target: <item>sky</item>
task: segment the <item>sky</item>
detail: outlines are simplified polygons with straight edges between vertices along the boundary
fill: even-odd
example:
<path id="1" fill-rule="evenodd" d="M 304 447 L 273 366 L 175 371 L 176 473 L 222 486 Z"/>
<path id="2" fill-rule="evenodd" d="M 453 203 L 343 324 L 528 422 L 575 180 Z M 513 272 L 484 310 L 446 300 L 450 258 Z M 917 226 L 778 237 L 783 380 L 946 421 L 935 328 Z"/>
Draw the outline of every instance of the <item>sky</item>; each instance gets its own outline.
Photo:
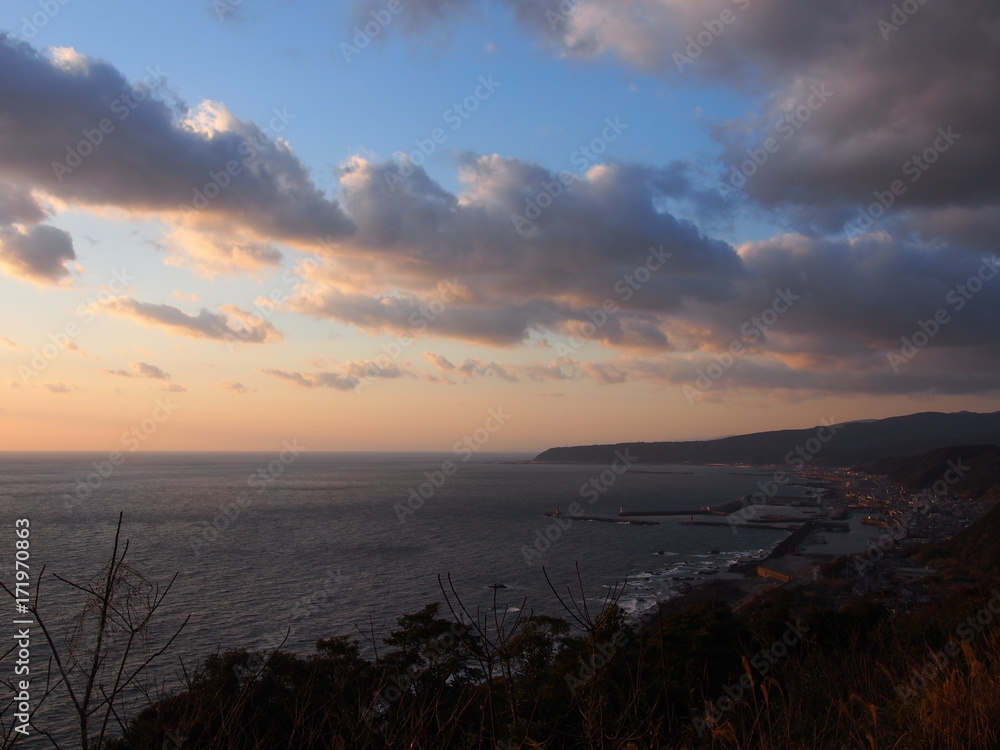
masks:
<path id="1" fill-rule="evenodd" d="M 469 438 L 476 451 L 539 451 L 555 445 L 695 439 L 928 411 L 1000 411 L 1000 7 L 994 0 L 875 2 L 868 0 L 632 0 L 351 0 L 178 0 L 160 4 L 114 0 L 6 0 L 0 10 L 0 450 L 278 450 L 289 440 L 309 451 L 450 451 Z"/>

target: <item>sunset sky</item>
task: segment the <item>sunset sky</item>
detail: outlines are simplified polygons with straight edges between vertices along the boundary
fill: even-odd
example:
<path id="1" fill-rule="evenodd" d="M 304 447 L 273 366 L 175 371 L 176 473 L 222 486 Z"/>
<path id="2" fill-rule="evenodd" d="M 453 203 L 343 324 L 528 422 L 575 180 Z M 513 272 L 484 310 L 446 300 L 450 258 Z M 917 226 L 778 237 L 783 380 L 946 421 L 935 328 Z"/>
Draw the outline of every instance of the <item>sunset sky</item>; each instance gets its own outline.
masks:
<path id="1" fill-rule="evenodd" d="M 0 450 L 113 450 L 138 434 L 142 450 L 276 450 L 289 439 L 310 450 L 448 450 L 500 409 L 509 416 L 482 449 L 534 452 L 554 445 L 699 438 L 927 411 L 1000 411 L 1000 6 L 995 2 L 688 0 L 357 0 L 341 4 L 305 0 L 4 0 L 0 22 Z"/>

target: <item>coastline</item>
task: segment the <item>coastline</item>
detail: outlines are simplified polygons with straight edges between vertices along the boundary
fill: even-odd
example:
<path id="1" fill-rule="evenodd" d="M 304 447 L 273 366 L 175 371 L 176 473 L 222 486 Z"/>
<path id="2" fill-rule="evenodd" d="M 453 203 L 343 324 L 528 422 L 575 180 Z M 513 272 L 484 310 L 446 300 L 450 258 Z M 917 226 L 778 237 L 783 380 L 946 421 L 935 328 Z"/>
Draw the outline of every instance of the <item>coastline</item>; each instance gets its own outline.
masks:
<path id="1" fill-rule="evenodd" d="M 912 567 L 902 566 L 921 549 L 948 541 L 988 512 L 992 505 L 981 500 L 971 500 L 946 494 L 934 501 L 951 506 L 952 524 L 948 526 L 930 523 L 934 516 L 920 504 L 927 502 L 924 493 L 915 493 L 880 476 L 852 470 L 837 470 L 796 476 L 805 481 L 795 486 L 828 488 L 832 490 L 827 503 L 820 501 L 821 511 L 811 520 L 806 520 L 757 559 L 730 562 L 708 578 L 694 583 L 630 614 L 630 619 L 643 627 L 651 627 L 656 620 L 691 607 L 711 603 L 723 604 L 737 611 L 751 604 L 760 596 L 779 589 L 798 590 L 812 596 L 822 591 L 831 596 L 831 602 L 845 601 L 855 579 L 864 585 L 861 591 L 870 591 L 871 584 L 861 571 L 887 556 L 894 560 L 895 567 L 881 566 L 879 582 L 893 592 L 891 598 L 904 611 L 920 598 L 924 584 L 937 583 L 936 570 L 915 562 Z M 854 528 L 854 551 L 832 554 L 805 549 L 825 513 L 836 512 L 838 520 L 845 516 L 861 524 L 870 523 L 871 515 L 860 517 L 876 509 L 886 518 L 886 522 Z M 903 534 L 890 527 L 890 520 L 905 518 Z M 669 568 L 665 568 L 660 575 L 669 580 Z M 950 591 L 950 585 L 938 586 L 936 590 Z M 867 531 L 878 536 L 859 537 Z M 730 526 L 728 522 L 713 525 Z M 749 529 L 757 524 L 746 523 Z"/>

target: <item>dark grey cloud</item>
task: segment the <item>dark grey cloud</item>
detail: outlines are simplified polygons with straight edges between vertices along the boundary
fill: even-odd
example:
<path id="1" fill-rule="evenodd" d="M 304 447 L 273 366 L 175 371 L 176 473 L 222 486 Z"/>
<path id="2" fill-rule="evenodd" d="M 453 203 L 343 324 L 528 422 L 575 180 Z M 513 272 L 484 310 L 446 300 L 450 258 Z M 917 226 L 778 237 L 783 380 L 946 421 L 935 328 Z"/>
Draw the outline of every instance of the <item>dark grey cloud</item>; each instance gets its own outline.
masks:
<path id="1" fill-rule="evenodd" d="M 76 259 L 71 236 L 63 230 L 47 225 L 38 225 L 23 231 L 13 227 L 0 227 L 0 268 L 12 276 L 43 285 L 55 284 L 70 279 L 71 273 L 67 264 Z"/>
<path id="2" fill-rule="evenodd" d="M 873 192 L 887 190 L 894 180 L 903 179 L 908 190 L 896 201 L 896 209 L 996 205 L 1000 191 L 995 165 L 1000 162 L 1000 142 L 995 136 L 1000 111 L 1000 39 L 994 30 L 1000 21 L 1000 6 L 991 0 L 970 0 L 961 4 L 870 2 L 863 0 L 808 1 L 790 4 L 781 0 L 710 0 L 696 4 L 674 0 L 624 4 L 616 0 L 507 0 L 521 26 L 559 57 L 587 60 L 609 59 L 680 82 L 710 83 L 736 88 L 754 97 L 758 104 L 754 118 L 719 124 L 716 132 L 724 147 L 719 173 L 722 177 L 747 159 L 746 148 L 758 148 L 779 124 L 794 124 L 794 136 L 784 140 L 744 188 L 749 199 L 768 207 L 809 208 L 811 213 L 791 215 L 828 231 L 844 221 L 848 207 L 870 204 Z M 911 159 L 934 147 L 940 128 L 960 136 L 929 170 L 904 173 Z M 796 114 L 818 86 L 834 93 L 802 124 Z M 470 4 L 450 3 L 442 9 L 465 12 Z M 445 12 L 433 17 L 448 23 Z"/>
<path id="3" fill-rule="evenodd" d="M 770 306 L 775 290 L 791 289 L 798 297 L 774 329 L 797 339 L 785 345 L 808 353 L 836 353 L 880 351 L 894 344 L 943 309 L 949 321 L 930 343 L 931 347 L 997 346 L 1000 327 L 1000 258 L 994 255 L 976 256 L 958 249 L 935 248 L 882 235 L 871 235 L 849 242 L 790 235 L 749 245 L 742 251 L 748 267 L 761 280 L 752 296 L 748 295 L 742 310 L 750 314 Z"/>
<path id="4" fill-rule="evenodd" d="M 1000 362 L 1000 353 L 972 350 L 921 349 L 908 363 L 893 369 L 883 352 L 874 353 L 862 360 L 788 364 L 770 357 L 746 356 L 738 358 L 721 370 L 719 357 L 706 354 L 672 359 L 623 358 L 599 366 L 621 375 L 618 381 L 603 380 L 592 367 L 593 379 L 599 383 L 647 381 L 679 389 L 693 401 L 720 401 L 769 394 L 769 398 L 787 400 L 834 395 L 864 394 L 869 395 L 957 396 L 1000 393 L 1000 384 L 993 373 Z"/>
<path id="5" fill-rule="evenodd" d="M 869 203 L 875 190 L 886 190 L 896 178 L 904 181 L 908 191 L 898 198 L 896 208 L 994 205 L 1000 196 L 995 164 L 1000 162 L 1000 144 L 994 136 L 1000 112 L 1000 39 L 994 31 L 1000 19 L 1000 6 L 989 0 L 972 0 L 963 4 L 917 3 L 900 10 L 901 3 L 874 3 L 857 0 L 789 3 L 776 0 L 716 0 L 697 4 L 673 2 L 622 4 L 613 0 L 510 0 L 521 24 L 560 55 L 589 60 L 607 56 L 676 81 L 706 82 L 735 87 L 754 95 L 760 104 L 755 118 L 722 124 L 716 132 L 725 147 L 720 176 L 747 160 L 746 148 L 756 149 L 781 125 L 793 127 L 793 137 L 776 136 L 780 147 L 745 185 L 746 195 L 765 206 L 807 206 L 826 215 L 812 218 L 830 227 L 843 217 L 843 207 Z M 960 136 L 929 170 L 903 173 L 912 158 L 933 147 L 940 128 Z M 833 93 L 805 119 L 796 115 L 818 86 Z"/>
<path id="6" fill-rule="evenodd" d="M 195 110 L 171 103 L 156 93 L 163 85 L 163 71 L 153 68 L 144 81 L 132 86 L 112 64 L 63 49 L 46 58 L 27 44 L 0 34 L 0 139 L 11 147 L 0 150 L 0 178 L 83 206 L 115 206 L 132 210 L 174 214 L 188 226 L 218 228 L 236 222 L 247 231 L 275 239 L 312 244 L 324 238 L 339 238 L 351 233 L 351 224 L 336 202 L 326 197 L 314 184 L 305 166 L 278 135 L 294 123 L 295 114 L 278 108 L 268 122 L 260 124 L 237 119 L 221 105 L 206 102 Z"/>
<path id="7" fill-rule="evenodd" d="M 0 182 L 0 225 L 7 225 L 15 223 L 32 224 L 38 224 L 49 214 L 30 193 L 18 186 L 7 183 Z"/>
<path id="8" fill-rule="evenodd" d="M 516 344 L 537 326 L 574 335 L 594 323 L 594 307 L 615 310 L 612 316 L 601 312 L 599 326 L 585 336 L 616 346 L 666 349 L 670 341 L 659 325 L 662 315 L 683 310 L 691 303 L 711 304 L 737 298 L 746 271 L 732 246 L 703 235 L 695 225 L 658 209 L 664 175 L 654 170 L 618 165 L 597 166 L 581 178 L 560 183 L 560 176 L 534 164 L 514 159 L 466 154 L 461 159 L 462 194 L 446 192 L 418 168 L 407 179 L 400 179 L 400 165 L 355 159 L 341 174 L 343 201 L 358 231 L 329 252 L 330 266 L 313 272 L 287 303 L 291 310 L 350 323 L 369 330 L 446 336 L 499 345 Z M 550 198 L 536 214 L 539 194 Z"/>
<path id="9" fill-rule="evenodd" d="M 574 184 L 523 234 L 505 225 L 535 185 L 558 178 L 536 165 L 508 159 L 468 156 L 463 163 L 466 191 L 459 200 L 418 171 L 391 190 L 395 165 L 358 161 L 344 173 L 345 201 L 359 229 L 341 255 L 310 275 L 288 300 L 289 309 L 351 324 L 372 332 L 449 337 L 497 346 L 511 346 L 530 338 L 551 339 L 580 360 L 574 373 L 607 384 L 626 382 L 630 373 L 620 365 L 587 362 L 586 346 L 675 354 L 680 362 L 741 346 L 751 362 L 785 383 L 801 370 L 887 369 L 886 353 L 943 307 L 950 319 L 929 344 L 931 349 L 995 346 L 1000 313 L 1000 283 L 985 282 L 970 299 L 958 300 L 959 286 L 977 274 L 986 261 L 965 249 L 875 231 L 851 240 L 792 233 L 733 247 L 705 237 L 693 226 L 655 209 L 662 195 L 656 180 L 676 185 L 676 179 L 647 169 L 605 164 Z M 440 375 L 524 378 L 524 373 L 498 362 L 468 360 L 464 373 L 433 362 Z M 886 381 L 899 389 L 927 365 L 919 363 Z M 833 380 L 812 377 L 817 388 Z M 445 286 L 460 290 L 447 296 Z"/>

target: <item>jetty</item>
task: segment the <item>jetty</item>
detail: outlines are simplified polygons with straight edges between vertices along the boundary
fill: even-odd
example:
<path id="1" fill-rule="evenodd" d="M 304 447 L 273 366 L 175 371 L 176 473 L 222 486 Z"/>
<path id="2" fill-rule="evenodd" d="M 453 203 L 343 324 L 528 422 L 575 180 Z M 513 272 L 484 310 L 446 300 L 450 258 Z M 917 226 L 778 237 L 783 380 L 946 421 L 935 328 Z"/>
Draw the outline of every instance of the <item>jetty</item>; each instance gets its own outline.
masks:
<path id="1" fill-rule="evenodd" d="M 734 528 L 741 529 L 749 528 L 754 529 L 762 529 L 780 531 L 793 531 L 798 529 L 799 525 L 789 526 L 783 526 L 774 524 L 746 522 L 747 523 L 732 524 L 728 522 L 705 520 L 685 520 L 678 523 L 685 525 L 720 526 L 730 526 Z"/>
<path id="2" fill-rule="evenodd" d="M 580 515 L 564 514 L 557 512 L 545 512 L 543 516 L 553 518 L 562 518 L 567 517 L 575 520 L 590 521 L 636 525 L 659 525 L 658 521 L 630 520 L 623 520 L 618 517 L 584 516 Z"/>
<path id="3" fill-rule="evenodd" d="M 618 512 L 618 516 L 684 516 L 707 515 L 729 515 L 750 504 L 748 495 L 712 506 L 707 506 L 697 509 L 671 510 L 653 510 L 627 511 L 623 509 Z"/>
<path id="4" fill-rule="evenodd" d="M 650 511 L 628 511 L 620 510 L 617 514 L 618 517 L 642 516 L 680 516 L 703 515 L 713 515 L 714 513 L 706 509 L 698 510 L 672 510 Z"/>

